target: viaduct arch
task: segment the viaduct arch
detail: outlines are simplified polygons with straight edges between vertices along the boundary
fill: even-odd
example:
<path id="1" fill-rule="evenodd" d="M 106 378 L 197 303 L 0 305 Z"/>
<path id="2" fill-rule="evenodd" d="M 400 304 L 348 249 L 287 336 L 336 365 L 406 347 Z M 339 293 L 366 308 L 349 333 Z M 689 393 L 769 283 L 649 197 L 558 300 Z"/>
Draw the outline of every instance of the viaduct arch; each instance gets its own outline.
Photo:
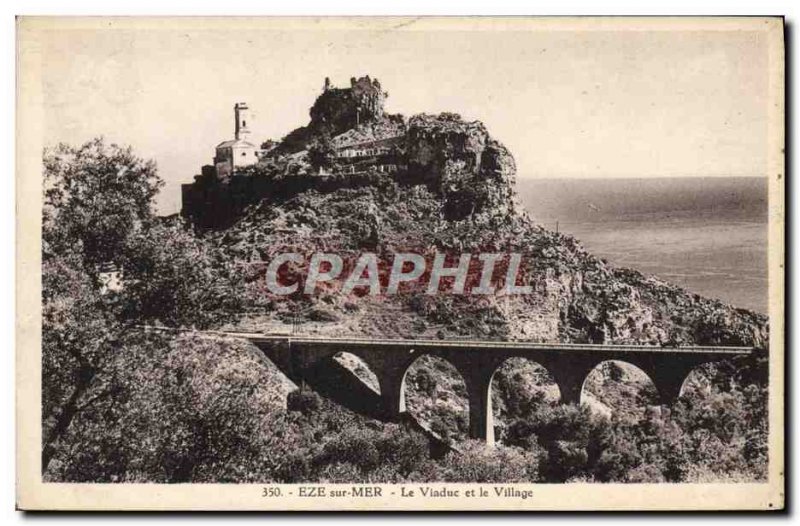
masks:
<path id="1" fill-rule="evenodd" d="M 353 354 L 365 362 L 378 379 L 382 412 L 388 420 L 396 420 L 406 411 L 404 381 L 409 367 L 420 356 L 427 354 L 443 359 L 454 366 L 466 384 L 469 407 L 469 434 L 471 438 L 485 440 L 489 445 L 494 443 L 494 425 L 491 403 L 491 383 L 495 372 L 505 360 L 516 357 L 528 359 L 541 365 L 549 372 L 559 389 L 562 403 L 579 403 L 584 382 L 590 372 L 602 362 L 613 360 L 628 363 L 642 370 L 652 381 L 658 393 L 658 400 L 661 405 L 671 405 L 679 396 L 684 382 L 692 370 L 703 364 L 753 353 L 755 349 L 747 347 L 672 347 L 581 344 L 547 344 L 516 342 L 478 341 L 353 339 L 337 338 L 273 336 L 244 333 L 223 333 L 228 336 L 248 339 L 256 345 L 294 381 L 302 380 L 304 372 L 341 352 Z"/>
<path id="2" fill-rule="evenodd" d="M 595 374 L 602 374 L 603 366 L 607 364 L 620 365 L 628 365 L 633 371 L 629 371 L 638 376 L 642 376 L 650 383 L 652 387 L 656 389 L 656 394 L 658 397 L 658 389 L 655 385 L 655 383 L 648 373 L 629 361 L 617 359 L 613 360 L 605 360 L 600 362 L 593 368 L 589 371 L 584 379 L 581 390 L 580 400 L 582 403 L 587 392 L 587 386 L 590 382 L 590 378 Z M 683 392 L 683 386 L 687 377 L 696 368 L 692 368 L 686 375 L 681 383 L 675 396 L 677 399 Z M 663 401 L 659 399 L 660 405 L 669 405 Z"/>
<path id="3" fill-rule="evenodd" d="M 522 363 L 534 370 L 538 369 L 546 374 L 549 381 L 548 384 L 539 386 L 544 393 L 546 398 L 553 400 L 561 400 L 561 395 L 560 390 L 551 373 L 541 364 L 529 358 L 511 357 L 502 361 L 493 372 L 490 388 L 493 392 L 495 388 L 501 389 L 497 379 L 499 372 L 508 364 L 512 362 L 519 364 Z M 516 369 L 516 366 L 511 365 L 511 369 Z M 551 387 L 555 388 L 553 393 Z"/>
<path id="4" fill-rule="evenodd" d="M 351 362 L 355 361 L 355 366 L 356 368 L 354 372 L 368 387 L 376 392 L 376 394 L 380 394 L 380 383 L 377 376 L 371 366 L 360 357 L 347 351 L 341 351 L 331 356 L 331 359 L 336 361 L 339 365 L 343 366 L 347 362 Z"/>

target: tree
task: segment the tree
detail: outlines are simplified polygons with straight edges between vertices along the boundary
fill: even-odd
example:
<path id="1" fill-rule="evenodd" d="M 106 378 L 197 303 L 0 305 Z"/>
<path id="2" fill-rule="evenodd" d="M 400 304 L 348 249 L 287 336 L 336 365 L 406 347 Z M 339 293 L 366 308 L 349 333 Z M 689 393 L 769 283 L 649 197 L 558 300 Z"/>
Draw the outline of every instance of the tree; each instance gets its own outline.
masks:
<path id="1" fill-rule="evenodd" d="M 243 290 L 242 273 L 234 260 L 220 250 L 194 234 L 190 225 L 177 220 L 162 221 L 131 236 L 121 263 L 123 289 L 117 294 L 120 298 L 121 314 L 125 319 L 140 324 L 155 323 L 173 326 L 184 326 L 206 328 L 222 322 L 238 312 L 242 302 Z"/>
<path id="2" fill-rule="evenodd" d="M 63 441 L 47 475 L 48 480 L 78 482 L 236 482 L 272 480 L 290 449 L 282 446 L 285 431 L 281 397 L 284 387 L 249 343 L 230 339 L 191 336 L 169 337 L 156 333 L 137 332 L 125 341 L 100 375 L 93 391 L 113 390 L 113 396 L 98 398 L 89 411 L 81 411 Z"/>
<path id="3" fill-rule="evenodd" d="M 95 274 L 99 271 L 98 266 L 118 262 L 129 237 L 144 228 L 156 218 L 153 212 L 153 199 L 164 184 L 157 174 L 154 162 L 142 160 L 134 155 L 131 148 L 106 144 L 102 138 L 97 138 L 77 148 L 64 144 L 44 151 L 43 259 L 55 258 L 77 252 L 88 272 Z"/>
<path id="4" fill-rule="evenodd" d="M 115 347 L 114 336 L 122 331 L 121 324 L 106 306 L 103 298 L 92 276 L 83 271 L 82 260 L 77 254 L 67 254 L 61 257 L 44 259 L 42 268 L 43 296 L 42 365 L 43 399 L 42 407 L 43 437 L 42 468 L 46 471 L 57 444 L 66 432 L 75 416 L 92 403 L 86 397 L 99 372 L 107 366 Z"/>
<path id="5" fill-rule="evenodd" d="M 154 164 L 135 157 L 131 149 L 107 144 L 101 139 L 95 139 L 77 148 L 62 144 L 44 152 L 43 259 L 43 443 L 42 466 L 46 470 L 59 442 L 77 414 L 93 401 L 85 398 L 116 347 L 116 338 L 125 332 L 115 302 L 102 293 L 100 275 L 105 265 L 118 265 L 130 238 L 153 220 L 152 201 L 162 183 L 156 174 Z"/>
<path id="6" fill-rule="evenodd" d="M 155 322 L 206 327 L 237 309 L 238 273 L 218 250 L 196 237 L 186 225 L 157 218 L 153 211 L 153 199 L 162 185 L 153 163 L 136 157 L 130 148 L 108 145 L 100 138 L 75 148 L 63 144 L 44 152 L 43 266 L 43 349 L 43 438 L 42 465 L 45 472 L 74 419 L 85 410 L 115 394 L 109 375 L 118 353 L 131 349 L 130 341 L 137 338 L 138 325 Z M 100 274 L 109 268 L 121 274 L 122 289 L 115 291 L 104 290 Z"/>
<path id="7" fill-rule="evenodd" d="M 331 141 L 330 134 L 325 132 L 311 143 L 308 149 L 308 156 L 310 164 L 315 168 L 321 168 L 319 167 L 329 168 L 332 166 L 334 157 L 336 152 Z"/>

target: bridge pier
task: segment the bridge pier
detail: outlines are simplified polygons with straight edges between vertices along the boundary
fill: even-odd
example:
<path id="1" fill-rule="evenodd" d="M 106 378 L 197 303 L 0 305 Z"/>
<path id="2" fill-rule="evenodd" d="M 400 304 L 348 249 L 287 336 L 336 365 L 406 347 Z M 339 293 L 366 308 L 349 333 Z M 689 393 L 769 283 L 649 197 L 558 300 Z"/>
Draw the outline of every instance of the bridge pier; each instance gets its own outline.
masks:
<path id="1" fill-rule="evenodd" d="M 556 379 L 556 383 L 559 389 L 560 395 L 560 402 L 563 404 L 580 404 L 582 389 L 585 378 L 571 377 L 566 377 L 568 378 Z"/>
<path id="2" fill-rule="evenodd" d="M 387 420 L 395 422 L 400 420 L 401 415 L 406 412 L 405 393 L 405 385 L 404 383 L 405 371 L 384 370 L 375 372 L 378 375 L 380 387 L 382 404 L 382 410 Z"/>
<path id="3" fill-rule="evenodd" d="M 646 371 L 652 380 L 658 394 L 660 406 L 670 406 L 674 404 L 680 396 L 682 387 L 692 370 L 703 362 L 695 363 L 678 363 L 664 364 L 649 371 Z"/>
<path id="4" fill-rule="evenodd" d="M 599 362 L 599 360 L 593 359 L 589 359 L 584 356 L 576 356 L 572 357 L 559 355 L 541 361 L 541 363 L 549 372 L 559 389 L 560 395 L 560 402 L 563 404 L 580 404 L 582 391 L 585 380 L 592 370 Z"/>
<path id="5" fill-rule="evenodd" d="M 495 444 L 493 411 L 491 396 L 491 381 L 493 374 L 493 370 L 486 374 L 486 371 L 476 371 L 472 378 L 466 381 L 467 387 L 469 406 L 469 434 L 470 438 L 481 440 L 485 441 L 487 445 L 492 446 Z"/>
<path id="6" fill-rule="evenodd" d="M 444 357 L 456 367 L 465 383 L 469 408 L 469 438 L 481 440 L 490 446 L 495 445 L 494 422 L 491 399 L 491 384 L 495 369 L 499 364 L 497 357 L 479 350 L 469 352 L 454 354 Z"/>

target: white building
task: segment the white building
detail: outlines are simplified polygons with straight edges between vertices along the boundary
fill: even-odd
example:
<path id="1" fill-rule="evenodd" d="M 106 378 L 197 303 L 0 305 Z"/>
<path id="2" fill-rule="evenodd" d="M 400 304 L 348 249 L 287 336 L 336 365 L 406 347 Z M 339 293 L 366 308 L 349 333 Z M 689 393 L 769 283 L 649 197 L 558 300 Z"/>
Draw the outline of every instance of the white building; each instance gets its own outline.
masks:
<path id="1" fill-rule="evenodd" d="M 219 178 L 228 178 L 239 168 L 256 164 L 259 159 L 258 155 L 260 151 L 258 147 L 248 141 L 251 131 L 247 124 L 251 121 L 250 112 L 246 102 L 241 102 L 234 105 L 235 121 L 235 139 L 220 143 L 217 147 L 214 163 Z"/>

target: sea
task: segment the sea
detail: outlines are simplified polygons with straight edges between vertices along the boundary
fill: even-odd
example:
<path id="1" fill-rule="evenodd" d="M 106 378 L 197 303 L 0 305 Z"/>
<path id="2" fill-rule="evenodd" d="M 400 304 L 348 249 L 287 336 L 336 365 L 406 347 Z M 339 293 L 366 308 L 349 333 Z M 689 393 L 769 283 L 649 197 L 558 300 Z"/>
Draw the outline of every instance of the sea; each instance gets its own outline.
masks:
<path id="1" fill-rule="evenodd" d="M 517 191 L 521 202 L 535 221 L 550 229 L 573 235 L 591 252 L 617 266 L 633 268 L 672 282 L 698 294 L 761 313 L 767 313 L 768 181 L 763 177 L 694 177 L 619 179 L 550 179 L 517 177 Z"/>

